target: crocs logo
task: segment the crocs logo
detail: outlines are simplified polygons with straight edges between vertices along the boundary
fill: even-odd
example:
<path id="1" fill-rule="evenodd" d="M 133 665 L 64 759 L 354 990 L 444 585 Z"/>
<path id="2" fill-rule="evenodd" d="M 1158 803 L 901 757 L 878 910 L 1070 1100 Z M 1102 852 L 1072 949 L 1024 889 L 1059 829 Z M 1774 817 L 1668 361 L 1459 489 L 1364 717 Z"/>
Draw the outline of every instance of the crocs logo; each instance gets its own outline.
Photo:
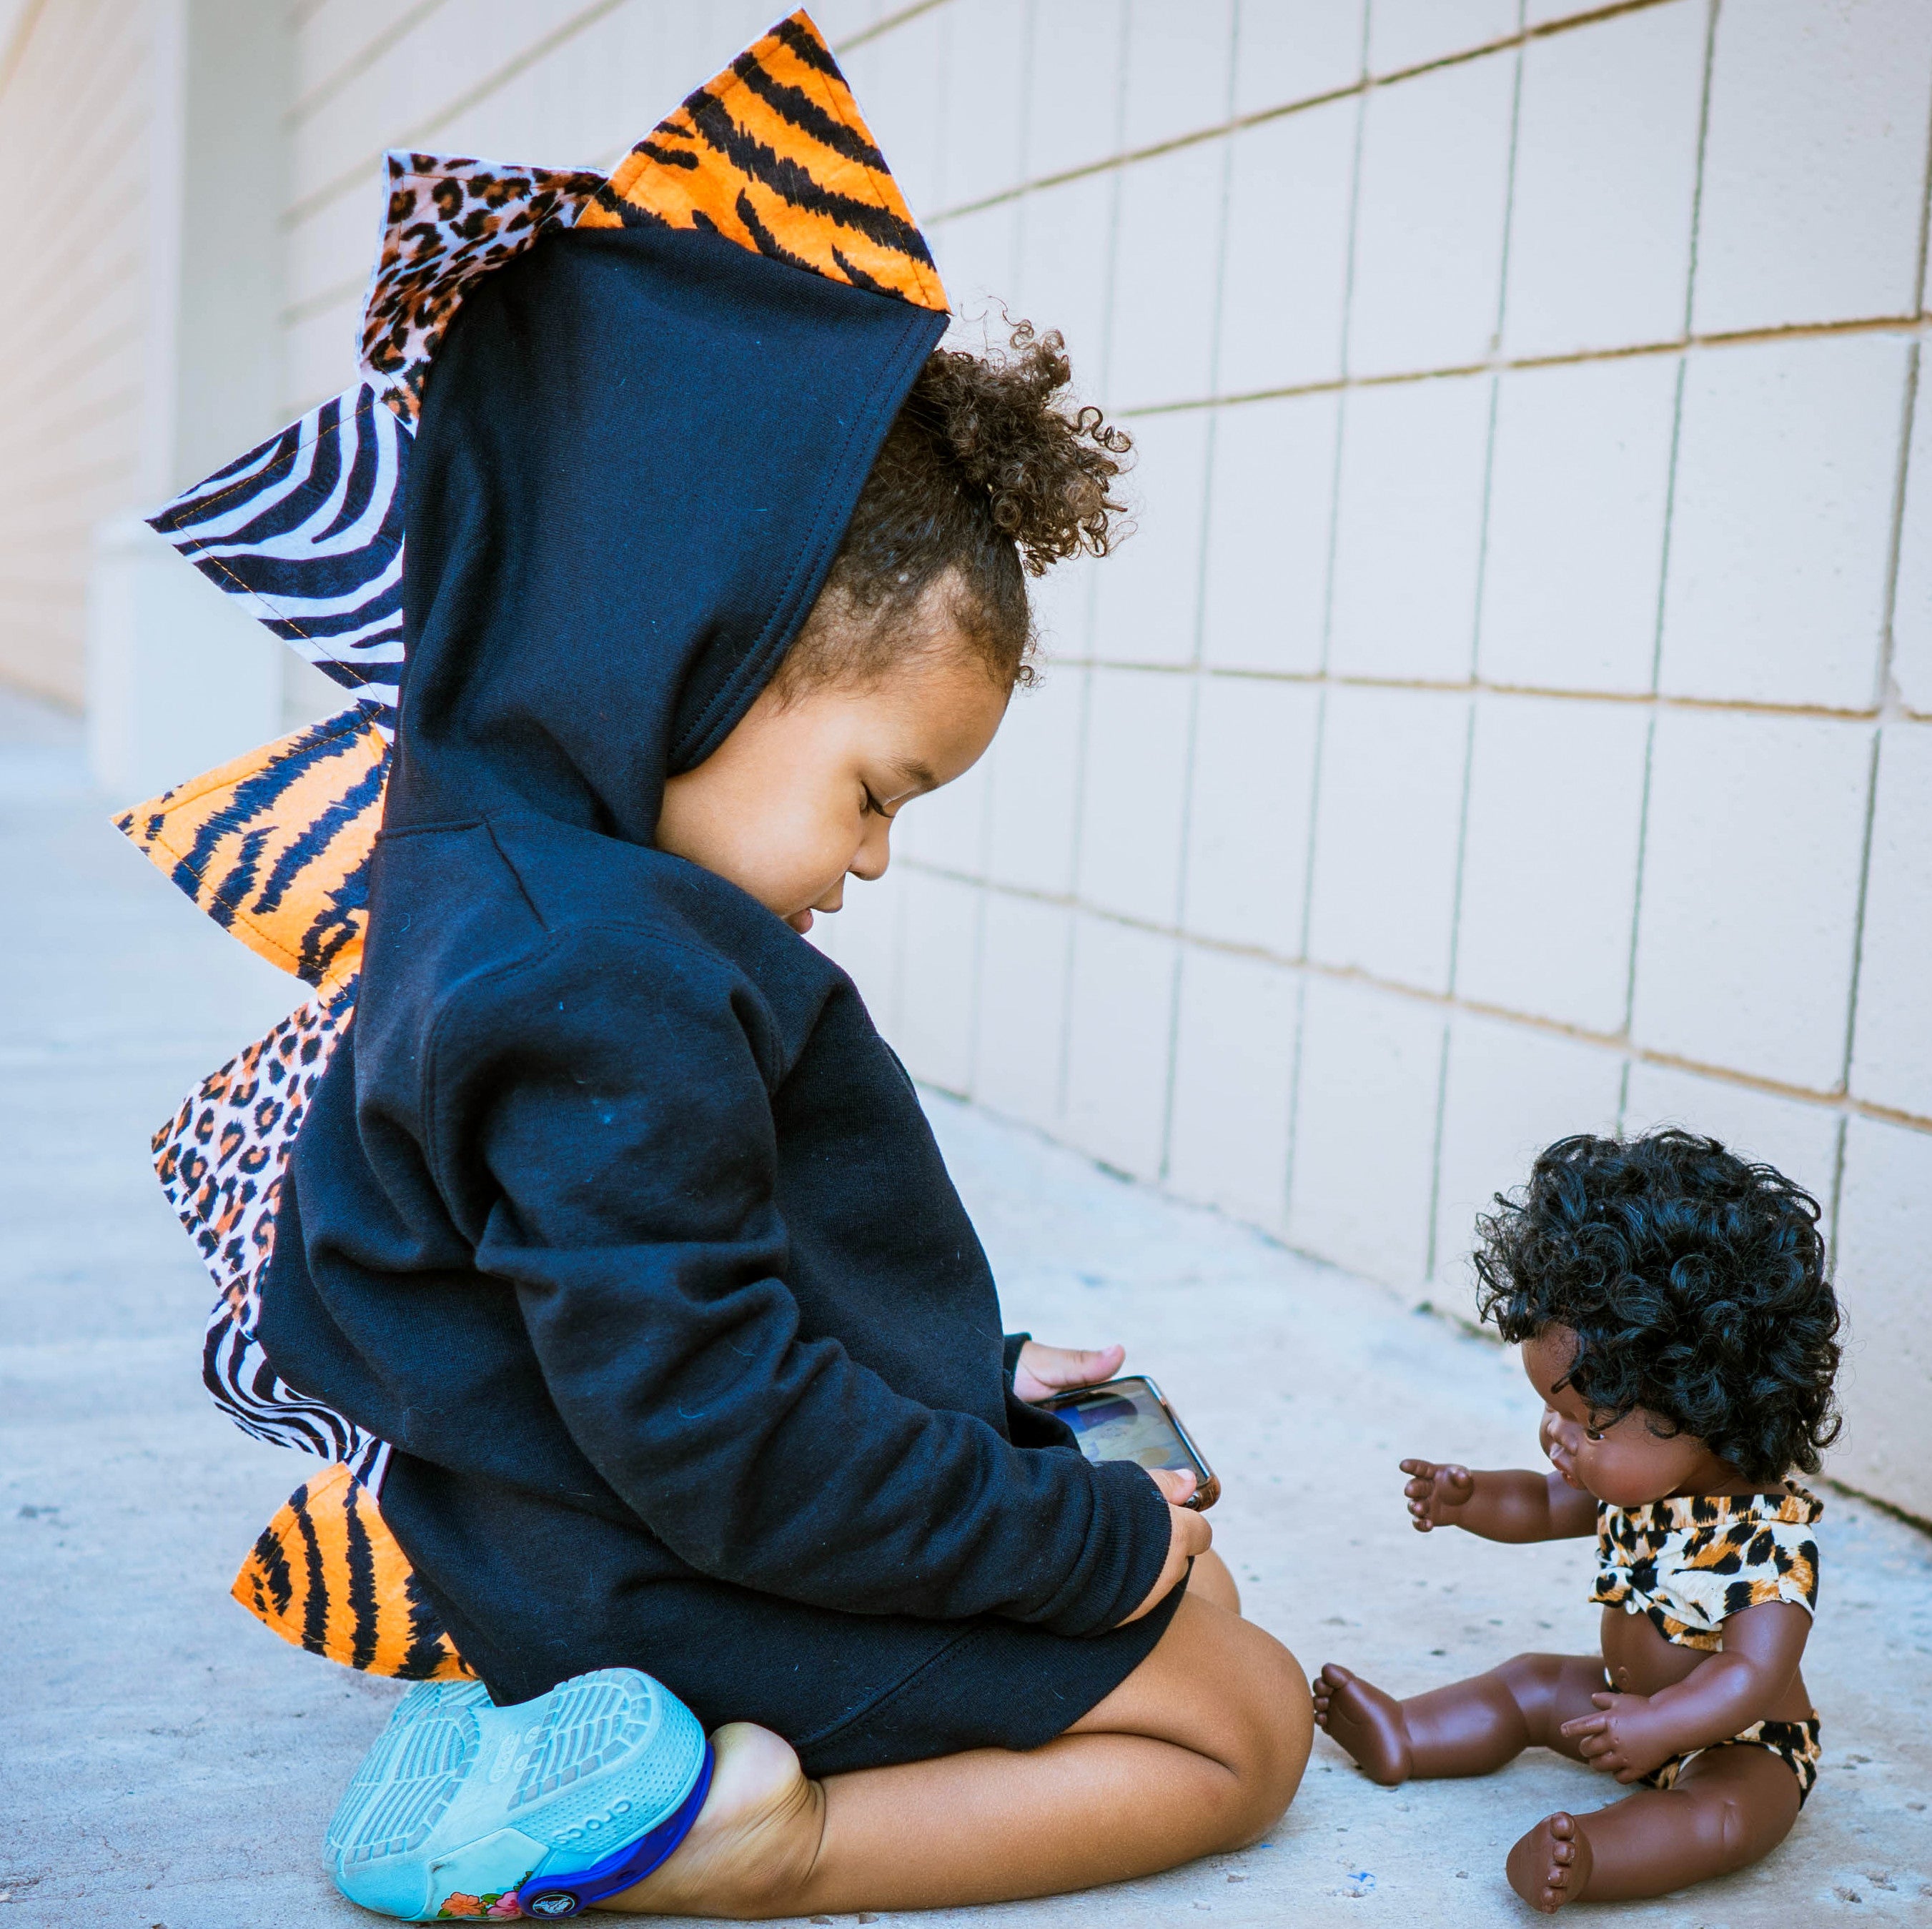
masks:
<path id="1" fill-rule="evenodd" d="M 488 1779 L 492 1785 L 499 1784 L 508 1776 L 514 1765 L 520 1738 L 516 1736 L 506 1738 L 500 1743 L 494 1760 L 489 1772 Z"/>
<path id="2" fill-rule="evenodd" d="M 520 1905 L 526 1915 L 538 1918 L 556 1919 L 576 1915 L 579 1906 L 577 1896 L 568 1892 L 555 1891 L 519 1898 Z"/>

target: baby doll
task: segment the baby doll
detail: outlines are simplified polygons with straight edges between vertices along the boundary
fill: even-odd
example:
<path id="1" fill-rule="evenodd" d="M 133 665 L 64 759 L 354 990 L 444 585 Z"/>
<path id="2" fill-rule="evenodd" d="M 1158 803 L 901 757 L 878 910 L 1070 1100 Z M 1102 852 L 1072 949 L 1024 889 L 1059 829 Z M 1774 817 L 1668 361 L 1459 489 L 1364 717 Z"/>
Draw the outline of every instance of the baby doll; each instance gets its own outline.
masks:
<path id="1" fill-rule="evenodd" d="M 1546 1408 L 1540 1437 L 1555 1472 L 1483 1472 L 1414 1458 L 1400 1462 L 1416 1529 L 1455 1525 L 1490 1540 L 1516 1543 L 1597 1534 L 1601 1654 L 1520 1654 L 1478 1677 L 1400 1702 L 1338 1665 L 1324 1666 L 1314 1689 L 1316 1719 L 1377 1783 L 1491 1773 L 1533 1744 L 1556 1749 L 1643 1792 L 1588 1814 L 1552 1814 L 1514 1845 L 1506 1864 L 1512 1888 L 1544 1913 L 1571 1902 L 1653 1897 L 1758 1861 L 1787 1834 L 1818 1774 L 1820 1726 L 1798 1669 L 1816 1601 L 1818 1501 L 1784 1478 L 1792 1468 L 1813 1474 L 1838 1426 L 1832 1396 L 1839 1318 L 1814 1199 L 1769 1166 L 1747 1163 L 1713 1141 L 1665 1130 L 1626 1141 L 1576 1136 L 1544 1152 L 1522 1195 L 1478 1222 L 1481 1313 L 1514 1343 Z"/>

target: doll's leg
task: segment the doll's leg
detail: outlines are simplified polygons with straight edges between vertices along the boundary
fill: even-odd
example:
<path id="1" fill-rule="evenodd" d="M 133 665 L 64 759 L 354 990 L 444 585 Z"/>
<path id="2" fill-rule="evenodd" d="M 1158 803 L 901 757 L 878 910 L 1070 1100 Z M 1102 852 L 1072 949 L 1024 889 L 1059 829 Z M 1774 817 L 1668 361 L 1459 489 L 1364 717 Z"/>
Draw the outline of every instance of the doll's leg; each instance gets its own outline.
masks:
<path id="1" fill-rule="evenodd" d="M 1028 1753 L 986 1748 L 920 1762 L 807 1780 L 789 1747 L 770 1732 L 740 1724 L 720 1730 L 714 1790 L 686 1843 L 655 1875 L 602 1906 L 640 1913 L 758 1918 L 946 1906 L 1055 1894 L 1147 1874 L 1256 1840 L 1284 1810 L 1298 1785 L 1312 1739 L 1306 1683 L 1292 1654 L 1263 1631 L 1190 1592 L 1154 1651 L 1123 1684 L 1058 1738 Z"/>
<path id="2" fill-rule="evenodd" d="M 1337 1664 L 1324 1665 L 1314 1688 L 1315 1719 L 1374 1780 L 1392 1786 L 1413 1777 L 1437 1778 L 1485 1774 L 1496 1771 L 1529 1746 L 1544 1745 L 1580 1760 L 1576 1745 L 1559 1733 L 1564 1723 L 1594 1712 L 1592 1696 L 1604 1690 L 1604 1667 L 1600 1656 L 1519 1655 L 1483 1675 L 1400 1702 Z"/>
<path id="3" fill-rule="evenodd" d="M 1790 1832 L 1800 1808 L 1798 1780 L 1786 1763 L 1766 1748 L 1731 1744 L 1696 1755 L 1669 1791 L 1642 1790 L 1610 1807 L 1578 1816 L 1561 1812 L 1546 1818 L 1515 1844 L 1506 1862 L 1508 1880 L 1520 1897 L 1545 1913 L 1585 1898 L 1594 1902 L 1647 1898 L 1749 1865 L 1776 1848 Z"/>

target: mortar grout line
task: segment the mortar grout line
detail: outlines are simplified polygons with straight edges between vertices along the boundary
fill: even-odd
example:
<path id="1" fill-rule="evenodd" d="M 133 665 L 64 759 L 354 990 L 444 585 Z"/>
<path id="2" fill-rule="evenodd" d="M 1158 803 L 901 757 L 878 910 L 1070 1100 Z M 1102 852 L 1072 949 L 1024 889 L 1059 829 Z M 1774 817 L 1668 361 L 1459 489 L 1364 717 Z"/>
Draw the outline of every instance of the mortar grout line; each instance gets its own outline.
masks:
<path id="1" fill-rule="evenodd" d="M 1835 1266 L 1839 1242 L 1838 1237 L 1845 1160 L 1849 1135 L 1847 1119 L 1841 1116 L 1836 1122 L 1832 1150 L 1831 1184 L 1827 1207 L 1826 1236 L 1828 1266 Z"/>
<path id="2" fill-rule="evenodd" d="M 1280 684 L 1495 695 L 1645 708 L 1658 712 L 1680 711 L 1849 724 L 1868 724 L 1886 720 L 1886 712 L 1877 708 L 1844 710 L 1813 704 L 1782 704 L 1762 700 L 1544 686 L 1490 680 L 1482 677 L 1456 680 L 1378 676 L 1365 673 L 1276 670 L 1238 666 L 1094 656 L 1071 659 L 1096 668 L 1132 670 L 1176 677 L 1202 676 Z M 1906 712 L 1910 722 L 1932 722 L 1932 712 Z"/>
<path id="3" fill-rule="evenodd" d="M 293 130 L 354 80 L 365 73 L 425 20 L 441 9 L 446 0 L 417 0 L 368 40 L 349 53 L 340 64 L 301 97 L 292 102 L 283 116 L 284 128 Z"/>
<path id="4" fill-rule="evenodd" d="M 914 0 L 914 3 L 908 5 L 838 42 L 835 54 L 856 50 L 920 17 L 950 4 L 950 0 Z"/>
<path id="5" fill-rule="evenodd" d="M 1210 547 L 1216 492 L 1218 417 L 1210 415 L 1207 426 L 1192 608 L 1191 614 L 1190 665 L 1198 672 L 1202 661 Z M 1198 674 L 1190 680 L 1181 779 L 1181 802 L 1174 908 L 1177 924 L 1181 920 L 1188 890 L 1202 682 Z M 1174 1108 L 1178 1079 L 1184 957 L 1177 952 L 1171 989 L 1166 1084 L 1162 1100 L 1159 1168 L 1164 1184 L 1171 1167 Z M 1220 175 L 1214 292 L 1208 317 L 1210 380 L 1218 376 L 1229 228 L 1229 202 L 1232 150 L 1224 147 Z M 1231 14 L 1232 34 L 1226 88 L 1232 105 L 1239 32 L 1238 8 Z"/>
<path id="6" fill-rule="evenodd" d="M 1355 967 L 1332 964 L 1305 955 L 1290 957 L 1262 946 L 1221 940 L 1092 904 L 1070 892 L 1061 893 L 970 876 L 922 860 L 908 858 L 905 866 L 1027 901 L 1058 907 L 1088 920 L 1115 925 L 1226 956 L 1250 958 L 1331 982 L 1355 983 L 1415 1003 L 1508 1022 L 1523 1028 L 1616 1053 L 1630 1063 L 1684 1071 L 1718 1083 L 1830 1111 L 1932 1133 L 1932 1117 L 1856 1096 L 1842 1090 L 1825 1091 L 1636 1043 L 1622 1033 L 1612 1034 L 1459 994 L 1430 991 Z"/>
<path id="7" fill-rule="evenodd" d="M 605 17 L 630 3 L 630 0 L 591 0 L 590 3 L 440 108 L 308 194 L 289 203 L 278 221 L 284 232 L 294 230 L 365 181 L 380 164 L 383 154 L 393 148 L 417 148 L 468 110 L 478 105 Z"/>
<path id="8" fill-rule="evenodd" d="M 1884 730 L 1874 730 L 1868 758 L 1858 880 L 1851 933 L 1851 964 L 1839 1084 L 1840 1090 L 1849 1093 L 1856 1029 L 1864 937 L 1878 794 L 1882 766 Z"/>
<path id="9" fill-rule="evenodd" d="M 1688 340 L 1692 333 L 1701 233 L 1702 206 L 1714 61 L 1715 40 L 1720 0 L 1708 0 L 1700 85 L 1699 116 L 1691 208 L 1691 218 L 1682 330 Z"/>
<path id="10" fill-rule="evenodd" d="M 1916 312 L 1696 333 L 1647 342 L 1538 355 L 1492 354 L 1468 362 L 1311 382 L 1123 407 L 1116 412 L 1125 418 L 1160 416 L 1372 388 L 1394 387 L 1501 374 L 1594 364 L 1634 359 L 1687 355 L 1694 350 L 1749 346 L 1808 340 L 1890 334 L 1922 341 L 1932 333 L 1932 317 Z"/>
<path id="11" fill-rule="evenodd" d="M 1671 4 L 1671 0 L 1622 0 L 1589 13 L 1510 34 L 1469 48 L 1377 75 L 1366 71 L 1368 8 L 1364 8 L 1363 77 L 1343 86 L 1250 112 L 1199 129 L 1047 175 L 981 199 L 941 210 L 929 218 L 934 223 L 974 213 L 1021 195 L 1179 150 L 1342 100 L 1521 47 L 1526 41 L 1580 29 L 1625 14 Z M 925 8 L 909 9 L 906 18 Z"/>

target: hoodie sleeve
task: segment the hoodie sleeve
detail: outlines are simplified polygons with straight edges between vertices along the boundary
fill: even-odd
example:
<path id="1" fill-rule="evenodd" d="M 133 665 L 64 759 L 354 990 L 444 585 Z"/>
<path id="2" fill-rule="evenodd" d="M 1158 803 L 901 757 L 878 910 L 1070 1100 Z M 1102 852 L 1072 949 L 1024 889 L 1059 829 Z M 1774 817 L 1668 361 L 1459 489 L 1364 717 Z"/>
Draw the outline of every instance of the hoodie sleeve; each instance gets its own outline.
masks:
<path id="1" fill-rule="evenodd" d="M 513 1286 L 549 1393 L 567 1430 L 605 1480 L 673 1552 L 703 1574 L 763 1592 L 842 1610 L 952 1619 L 1000 1614 L 1072 1636 L 1102 1633 L 1133 1611 L 1157 1578 L 1169 1544 L 1166 1504 L 1138 1467 L 1016 1447 L 979 1418 L 904 1398 L 832 1340 L 801 1340 L 798 1307 L 783 1281 L 787 1234 L 776 1207 L 772 1030 L 758 995 L 715 955 L 654 944 L 644 957 L 622 933 L 577 929 L 552 938 L 534 957 L 456 995 L 434 1030 L 425 1066 L 425 1112 L 439 1184 L 482 1270 Z"/>

